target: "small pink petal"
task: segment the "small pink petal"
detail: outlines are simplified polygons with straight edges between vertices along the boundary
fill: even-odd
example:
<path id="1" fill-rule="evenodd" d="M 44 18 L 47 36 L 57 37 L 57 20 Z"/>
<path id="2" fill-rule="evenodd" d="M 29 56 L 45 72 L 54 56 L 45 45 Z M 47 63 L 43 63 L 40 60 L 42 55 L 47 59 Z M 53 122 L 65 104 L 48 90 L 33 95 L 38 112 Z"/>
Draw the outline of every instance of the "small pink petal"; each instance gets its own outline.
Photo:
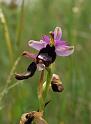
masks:
<path id="1" fill-rule="evenodd" d="M 26 51 L 25 51 L 21 54 L 24 56 L 35 61 L 37 56 L 37 54 L 34 54 L 30 52 Z"/>
<path id="2" fill-rule="evenodd" d="M 54 31 L 54 40 L 60 40 L 62 36 L 62 31 L 60 27 L 56 27 Z"/>
<path id="3" fill-rule="evenodd" d="M 39 50 L 45 47 L 46 47 L 47 43 L 43 41 L 44 40 L 38 41 L 30 40 L 28 43 L 29 47 L 31 47 L 37 50 Z"/>
<path id="4" fill-rule="evenodd" d="M 50 40 L 49 36 L 45 35 L 43 37 L 42 35 L 42 40 L 46 42 L 48 45 L 50 41 Z"/>
<path id="5" fill-rule="evenodd" d="M 56 54 L 59 56 L 67 56 L 71 55 L 74 51 L 74 46 L 67 46 L 63 45 L 61 46 L 57 46 L 55 52 L 56 50 Z"/>

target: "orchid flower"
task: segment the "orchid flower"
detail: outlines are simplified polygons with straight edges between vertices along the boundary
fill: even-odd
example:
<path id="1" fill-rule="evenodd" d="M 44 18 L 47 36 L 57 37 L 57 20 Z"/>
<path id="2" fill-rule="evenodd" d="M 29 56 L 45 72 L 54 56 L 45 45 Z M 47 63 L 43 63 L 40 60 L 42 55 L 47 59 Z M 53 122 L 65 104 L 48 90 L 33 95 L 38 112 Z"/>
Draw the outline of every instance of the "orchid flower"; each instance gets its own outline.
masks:
<path id="1" fill-rule="evenodd" d="M 43 48 L 46 47 L 47 43 L 48 44 L 51 46 L 55 46 L 55 49 L 56 55 L 61 56 L 67 56 L 71 55 L 74 51 L 74 46 L 69 46 L 67 42 L 63 40 L 62 39 L 62 31 L 60 27 L 56 27 L 54 31 L 55 32 L 50 32 L 50 37 L 45 35 L 41 38 L 43 39 L 39 41 L 30 40 L 28 43 L 29 47 L 31 47 L 39 51 Z"/>
<path id="2" fill-rule="evenodd" d="M 56 55 L 61 56 L 68 56 L 72 54 L 74 50 L 74 46 L 69 46 L 67 42 L 63 40 L 62 40 L 61 36 L 62 38 L 62 31 L 60 27 L 56 27 L 54 31 L 55 32 L 50 32 L 50 37 L 45 35 L 41 38 L 43 39 L 39 41 L 30 40 L 28 43 L 29 47 L 31 47 L 39 51 L 38 54 L 32 54 L 32 53 L 27 51 L 23 52 L 23 55 L 26 57 L 31 58 L 35 61 L 31 63 L 27 69 L 27 73 L 21 74 L 16 74 L 16 79 L 21 80 L 26 79 L 33 76 L 37 68 L 40 72 L 41 71 L 43 70 L 55 61 L 56 57 Z"/>

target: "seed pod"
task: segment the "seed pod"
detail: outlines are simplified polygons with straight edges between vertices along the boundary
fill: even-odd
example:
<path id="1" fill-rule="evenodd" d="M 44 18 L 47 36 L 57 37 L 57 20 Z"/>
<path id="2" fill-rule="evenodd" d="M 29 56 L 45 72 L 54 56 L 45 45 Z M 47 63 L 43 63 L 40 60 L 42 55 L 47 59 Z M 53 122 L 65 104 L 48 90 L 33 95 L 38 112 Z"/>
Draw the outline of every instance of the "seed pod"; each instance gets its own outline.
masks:
<path id="1" fill-rule="evenodd" d="M 63 85 L 59 77 L 59 75 L 53 74 L 51 81 L 51 86 L 53 91 L 56 92 L 62 92 L 64 89 Z"/>

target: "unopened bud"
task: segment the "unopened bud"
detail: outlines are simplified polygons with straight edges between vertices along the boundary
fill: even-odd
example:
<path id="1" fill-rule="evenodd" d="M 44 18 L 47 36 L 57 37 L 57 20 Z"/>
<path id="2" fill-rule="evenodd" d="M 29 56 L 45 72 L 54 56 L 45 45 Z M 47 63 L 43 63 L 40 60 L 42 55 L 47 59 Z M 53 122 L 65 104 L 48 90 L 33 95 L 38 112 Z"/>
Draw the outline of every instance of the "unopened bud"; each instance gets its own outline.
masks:
<path id="1" fill-rule="evenodd" d="M 59 77 L 59 75 L 53 74 L 51 81 L 51 86 L 53 91 L 56 92 L 62 92 L 64 89 L 63 85 Z"/>

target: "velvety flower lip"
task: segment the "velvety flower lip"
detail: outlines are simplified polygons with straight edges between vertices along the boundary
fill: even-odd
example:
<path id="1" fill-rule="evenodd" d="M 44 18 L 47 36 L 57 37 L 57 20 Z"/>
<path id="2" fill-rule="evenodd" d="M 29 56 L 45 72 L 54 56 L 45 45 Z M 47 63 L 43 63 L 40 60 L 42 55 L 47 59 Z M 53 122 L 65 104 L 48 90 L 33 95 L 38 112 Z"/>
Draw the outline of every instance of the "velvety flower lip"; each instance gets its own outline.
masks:
<path id="1" fill-rule="evenodd" d="M 55 48 L 55 51 L 58 56 L 67 56 L 71 55 L 74 51 L 74 46 L 71 46 L 68 44 L 69 43 L 63 40 L 62 39 L 62 31 L 60 27 L 56 27 L 54 31 L 55 32 L 52 32 L 54 39 L 53 37 L 54 42 L 53 40 L 54 43 L 52 45 L 54 44 Z M 50 37 L 46 35 L 44 35 L 43 37 L 42 35 L 42 40 L 38 41 L 30 40 L 28 43 L 29 46 L 37 50 L 41 50 L 42 48 L 46 47 L 47 44 L 51 45 L 49 44 L 52 42 Z"/>

